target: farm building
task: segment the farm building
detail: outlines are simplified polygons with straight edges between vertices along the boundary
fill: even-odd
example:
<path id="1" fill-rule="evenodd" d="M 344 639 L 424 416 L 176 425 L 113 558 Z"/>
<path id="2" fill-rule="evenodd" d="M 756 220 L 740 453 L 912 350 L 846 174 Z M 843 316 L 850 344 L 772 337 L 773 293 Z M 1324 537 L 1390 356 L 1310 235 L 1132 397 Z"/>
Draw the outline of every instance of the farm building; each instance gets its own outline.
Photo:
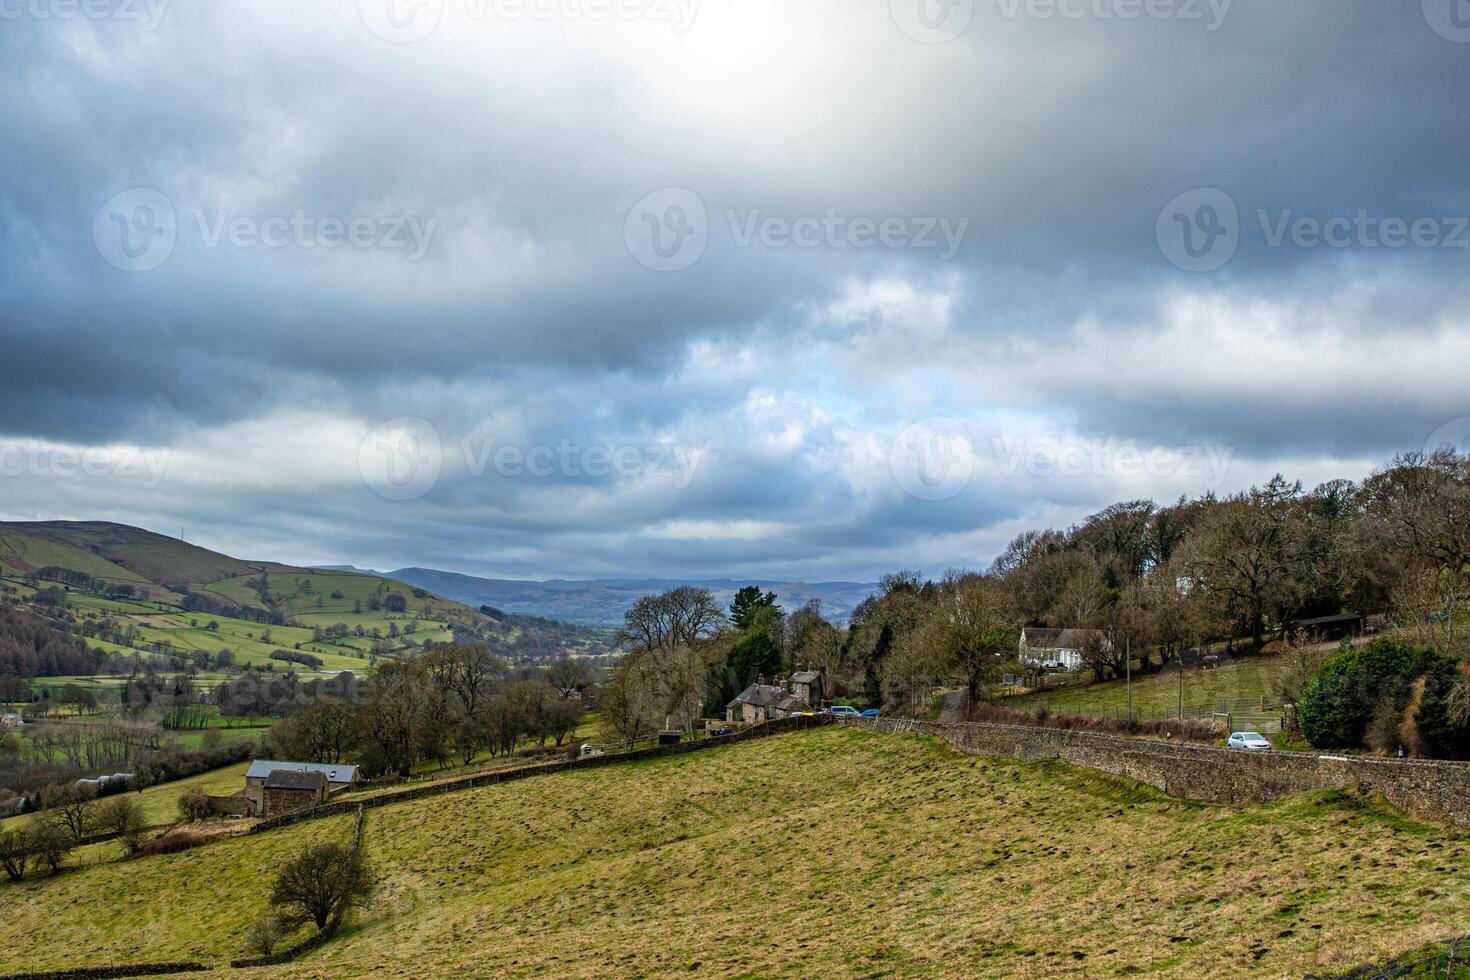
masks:
<path id="1" fill-rule="evenodd" d="M 780 682 L 768 684 L 763 676 L 743 691 L 726 706 L 726 721 L 750 724 L 779 719 L 800 713 L 812 713 L 820 699 L 820 677 L 813 671 L 794 673 L 789 684 Z M 812 693 L 814 687 L 817 693 L 814 701 Z"/>
<path id="2" fill-rule="evenodd" d="M 24 722 L 19 714 L 11 713 L 0 714 L 0 728 L 18 728 L 24 726 Z"/>
<path id="3" fill-rule="evenodd" d="M 1285 626 L 1284 633 L 1285 638 L 1293 638 L 1300 635 L 1319 641 L 1332 641 L 1362 633 L 1365 625 L 1365 618 L 1358 614 L 1345 614 L 1301 619 L 1290 622 Z"/>
<path id="4" fill-rule="evenodd" d="M 804 669 L 798 664 L 795 672 L 790 677 L 790 689 L 792 694 L 805 702 L 808 707 L 800 710 L 812 710 L 812 706 L 820 705 L 824 698 L 824 692 L 821 674 L 817 671 Z"/>
<path id="5" fill-rule="evenodd" d="M 308 763 L 265 760 L 257 760 L 252 762 L 246 774 L 244 795 L 250 800 L 256 814 L 263 814 L 266 802 L 266 784 L 271 775 L 278 770 L 319 773 L 326 779 L 326 795 L 335 794 L 351 787 L 358 780 L 358 769 L 355 765 Z"/>
<path id="6" fill-rule="evenodd" d="M 1080 671 L 1083 665 L 1084 652 L 1090 647 L 1097 649 L 1105 648 L 1107 641 L 1103 634 L 1096 630 L 1029 627 L 1022 630 L 1019 645 L 1019 658 L 1022 663 L 1045 670 Z"/>
<path id="7" fill-rule="evenodd" d="M 261 816 L 268 818 L 291 812 L 321 803 L 328 797 L 328 777 L 320 771 L 310 770 L 305 771 L 285 769 L 278 769 L 271 772 L 264 782 L 264 802 Z"/>
<path id="8" fill-rule="evenodd" d="M 748 687 L 726 705 L 726 720 L 751 724 L 776 719 L 775 705 L 788 695 L 783 686 L 765 684 L 762 677 L 758 682 Z"/>

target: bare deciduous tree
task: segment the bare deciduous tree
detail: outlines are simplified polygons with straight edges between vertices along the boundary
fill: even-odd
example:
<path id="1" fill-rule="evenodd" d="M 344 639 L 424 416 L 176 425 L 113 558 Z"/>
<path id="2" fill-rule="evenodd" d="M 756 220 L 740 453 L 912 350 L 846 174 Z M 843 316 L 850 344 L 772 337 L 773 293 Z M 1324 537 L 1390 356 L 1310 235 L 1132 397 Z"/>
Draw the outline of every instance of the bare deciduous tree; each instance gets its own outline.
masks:
<path id="1" fill-rule="evenodd" d="M 307 846 L 280 869 L 269 901 L 285 922 L 311 921 L 320 932 L 332 921 L 340 921 L 350 909 L 370 899 L 376 887 L 376 879 L 369 864 L 358 848 L 336 843 L 326 843 Z"/>

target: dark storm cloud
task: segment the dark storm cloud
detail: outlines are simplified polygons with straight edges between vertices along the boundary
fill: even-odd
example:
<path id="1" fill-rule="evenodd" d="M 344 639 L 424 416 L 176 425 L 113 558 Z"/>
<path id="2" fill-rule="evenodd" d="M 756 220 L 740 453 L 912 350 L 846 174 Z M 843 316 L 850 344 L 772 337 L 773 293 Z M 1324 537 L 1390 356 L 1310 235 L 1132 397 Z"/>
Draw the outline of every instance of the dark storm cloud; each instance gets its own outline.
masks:
<path id="1" fill-rule="evenodd" d="M 12 480 L 3 506 L 11 516 L 97 516 L 216 528 L 220 546 L 305 560 L 435 564 L 520 575 L 784 568 L 831 576 L 870 574 L 888 564 L 982 564 L 1018 523 L 1053 521 L 1123 497 L 1190 490 L 1190 473 L 1126 480 L 1105 461 L 1085 478 L 995 476 L 989 439 L 1000 433 L 1231 451 L 1230 490 L 1272 469 L 1355 467 L 1416 445 L 1444 422 L 1467 415 L 1465 247 L 1312 244 L 1272 235 L 1298 218 L 1434 219 L 1445 234 L 1470 208 L 1469 46 L 1440 37 L 1415 3 L 1234 0 L 1217 25 L 1177 18 L 1101 18 L 1124 4 L 1072 4 L 1076 18 L 985 0 L 959 39 L 931 46 L 904 36 L 882 5 L 705 2 L 683 35 L 648 25 L 446 23 L 417 45 L 387 45 L 364 29 L 352 5 L 173 3 L 154 31 L 120 20 L 7 19 L 0 43 L 0 305 L 0 438 L 86 444 L 120 442 L 177 449 L 167 484 L 146 494 Z M 689 486 L 558 472 L 532 481 L 466 474 L 459 444 L 493 438 L 515 445 L 678 446 L 705 454 Z M 403 415 L 430 420 L 448 453 L 443 479 L 421 499 L 385 503 L 356 479 L 358 442 L 371 427 Z M 890 470 L 896 434 L 929 415 L 969 424 L 981 469 L 963 491 L 936 501 L 908 495 Z M 952 259 L 938 249 L 740 244 L 744 227 L 825 218 L 965 222 Z M 633 202 L 666 186 L 691 189 L 708 214 L 708 248 L 689 269 L 661 274 L 639 264 L 623 235 Z M 94 238 L 94 219 L 109 197 L 139 186 L 160 190 L 177 216 L 177 244 L 159 268 L 130 274 L 110 266 Z M 1219 189 L 1238 213 L 1229 260 L 1205 273 L 1178 268 L 1157 233 L 1165 204 L 1200 187 Z M 320 226 L 281 248 L 231 244 L 220 222 L 286 220 L 416 219 L 423 248 L 320 248 Z M 240 482 L 223 475 L 242 451 L 258 474 Z"/>

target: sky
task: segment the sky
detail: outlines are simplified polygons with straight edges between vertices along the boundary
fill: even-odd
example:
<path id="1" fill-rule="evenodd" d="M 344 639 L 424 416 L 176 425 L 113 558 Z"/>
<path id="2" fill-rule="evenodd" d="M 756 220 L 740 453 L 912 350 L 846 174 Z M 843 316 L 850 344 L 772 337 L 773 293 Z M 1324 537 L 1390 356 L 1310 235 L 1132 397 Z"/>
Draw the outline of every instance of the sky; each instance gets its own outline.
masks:
<path id="1" fill-rule="evenodd" d="M 1067 526 L 1115 501 L 1239 491 L 1280 472 L 1307 483 L 1364 476 L 1399 452 L 1470 444 L 1470 101 L 1470 8 L 1456 0 L 366 0 L 0 0 L 0 445 L 0 519 L 119 520 L 248 558 L 389 568 L 416 565 L 513 578 L 636 576 L 870 580 L 886 570 L 984 567 L 1019 530 Z"/>

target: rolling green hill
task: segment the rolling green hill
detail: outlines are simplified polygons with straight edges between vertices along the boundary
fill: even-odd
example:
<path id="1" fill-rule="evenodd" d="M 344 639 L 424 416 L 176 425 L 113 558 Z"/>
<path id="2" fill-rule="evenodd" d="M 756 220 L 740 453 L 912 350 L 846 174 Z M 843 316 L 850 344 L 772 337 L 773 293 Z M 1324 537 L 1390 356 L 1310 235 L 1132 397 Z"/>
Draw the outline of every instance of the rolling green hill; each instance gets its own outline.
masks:
<path id="1" fill-rule="evenodd" d="M 331 944 L 293 964 L 232 976 L 567 976 L 645 975 L 814 976 L 1295 976 L 1346 969 L 1470 930 L 1470 878 L 1458 873 L 1470 855 L 1470 837 L 1458 830 L 1416 822 L 1376 801 L 1338 793 L 1304 795 L 1267 805 L 1231 807 L 1174 800 L 1116 778 L 1051 763 L 1022 763 L 971 757 L 917 738 L 826 728 L 686 755 L 550 776 L 384 807 L 367 813 L 365 844 L 383 881 L 377 901 Z M 344 816 L 226 841 L 182 854 L 95 866 L 0 888 L 0 973 L 102 963 L 197 959 L 217 964 L 243 952 L 247 925 L 263 912 L 274 867 L 306 842 L 348 836 L 352 818 Z"/>
<path id="2" fill-rule="evenodd" d="M 462 639 L 484 640 L 512 659 L 549 660 L 566 654 L 593 655 L 607 649 L 606 631 L 514 618 L 504 622 L 409 584 L 378 575 L 300 568 L 270 562 L 244 561 L 142 529 L 103 522 L 0 523 L 0 600 L 34 607 L 55 628 L 82 637 L 91 645 L 114 654 L 177 657 L 205 670 L 226 650 L 235 667 L 272 665 L 272 654 L 286 649 L 321 659 L 320 671 L 367 670 L 375 656 L 396 656 L 426 644 Z M 62 582 L 67 590 L 59 605 L 40 606 L 35 592 L 55 587 Z"/>

